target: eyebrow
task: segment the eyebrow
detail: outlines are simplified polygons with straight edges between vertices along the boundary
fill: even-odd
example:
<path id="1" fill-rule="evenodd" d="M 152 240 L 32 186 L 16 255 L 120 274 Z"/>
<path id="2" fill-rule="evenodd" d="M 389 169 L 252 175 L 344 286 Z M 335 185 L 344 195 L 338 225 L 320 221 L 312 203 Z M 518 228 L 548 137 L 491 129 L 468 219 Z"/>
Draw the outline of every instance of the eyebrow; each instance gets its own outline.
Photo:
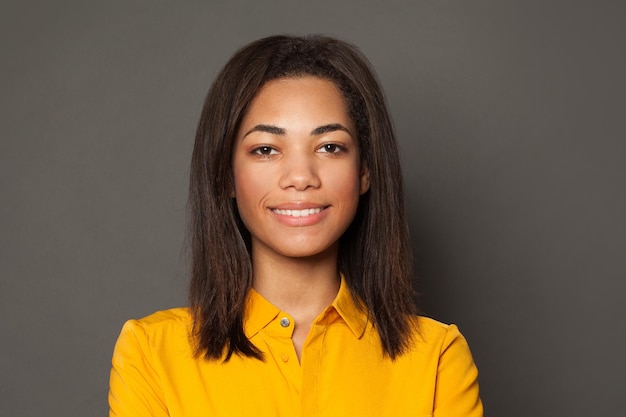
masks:
<path id="1" fill-rule="evenodd" d="M 244 138 L 250 134 L 254 132 L 264 132 L 269 133 L 275 135 L 285 135 L 285 129 L 276 126 L 260 124 L 261 125 L 257 125 L 244 134 Z"/>
<path id="2" fill-rule="evenodd" d="M 340 131 L 344 131 L 351 135 L 353 135 L 352 134 L 349 129 L 342 125 L 337 123 L 333 123 L 335 124 L 329 124 L 318 127 L 311 132 L 310 135 L 315 136 L 320 135 L 329 132 Z"/>
<path id="3" fill-rule="evenodd" d="M 337 131 L 344 131 L 351 135 L 352 134 L 349 129 L 342 125 L 338 123 L 334 123 L 317 127 L 309 133 L 312 136 L 316 136 L 321 135 L 325 133 Z M 272 125 L 259 124 L 254 127 L 245 133 L 243 137 L 245 137 L 254 132 L 262 132 L 269 133 L 275 135 L 285 135 L 286 132 L 284 128 L 282 128 Z"/>

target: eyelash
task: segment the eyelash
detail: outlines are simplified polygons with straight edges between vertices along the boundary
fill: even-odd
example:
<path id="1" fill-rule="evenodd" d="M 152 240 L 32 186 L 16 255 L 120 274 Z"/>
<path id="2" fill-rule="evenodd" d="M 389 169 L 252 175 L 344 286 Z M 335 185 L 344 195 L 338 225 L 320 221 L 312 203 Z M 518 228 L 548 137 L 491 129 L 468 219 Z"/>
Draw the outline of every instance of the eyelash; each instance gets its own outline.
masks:
<path id="1" fill-rule="evenodd" d="M 251 153 L 262 157 L 268 157 L 276 153 L 276 149 L 270 146 L 266 145 L 261 145 L 251 150 Z"/>
<path id="2" fill-rule="evenodd" d="M 347 151 L 347 147 L 334 143 L 326 143 L 317 148 L 316 152 L 326 153 L 333 155 L 339 154 Z M 262 145 L 254 148 L 249 152 L 252 154 L 258 156 L 262 158 L 268 158 L 278 153 L 278 152 L 274 147 L 267 145 Z"/>
<path id="3" fill-rule="evenodd" d="M 318 148 L 318 150 L 324 150 L 323 153 L 338 154 L 346 151 L 347 150 L 344 146 L 334 143 L 327 143 Z M 328 150 L 327 148 L 330 147 L 334 147 L 334 151 Z"/>

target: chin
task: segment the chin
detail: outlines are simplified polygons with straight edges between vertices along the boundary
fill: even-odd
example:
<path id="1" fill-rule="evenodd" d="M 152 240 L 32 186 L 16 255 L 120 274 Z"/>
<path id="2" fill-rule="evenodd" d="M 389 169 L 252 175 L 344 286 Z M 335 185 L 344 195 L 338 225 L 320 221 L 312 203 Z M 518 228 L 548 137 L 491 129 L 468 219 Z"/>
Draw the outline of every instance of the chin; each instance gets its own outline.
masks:
<path id="1" fill-rule="evenodd" d="M 277 247 L 265 246 L 269 251 L 286 258 L 305 260 L 320 260 L 330 256 L 336 256 L 338 248 L 338 242 L 334 242 L 330 244 L 315 244 L 308 238 L 305 242 L 300 241 L 296 242 L 284 243 Z"/>

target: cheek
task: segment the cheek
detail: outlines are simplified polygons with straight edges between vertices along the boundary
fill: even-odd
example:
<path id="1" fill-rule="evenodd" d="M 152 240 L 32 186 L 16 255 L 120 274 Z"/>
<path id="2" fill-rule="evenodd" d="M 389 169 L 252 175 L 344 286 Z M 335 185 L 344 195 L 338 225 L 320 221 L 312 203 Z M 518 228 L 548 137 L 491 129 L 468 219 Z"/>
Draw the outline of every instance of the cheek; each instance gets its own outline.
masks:
<path id="1" fill-rule="evenodd" d="M 245 222 L 257 207 L 261 207 L 264 197 L 268 191 L 269 180 L 260 172 L 256 172 L 246 169 L 238 169 L 234 168 L 234 185 L 233 196 L 236 200 L 236 202 L 240 215 Z"/>
<path id="2" fill-rule="evenodd" d="M 254 211 L 253 209 L 254 205 L 254 196 L 250 194 L 250 190 L 254 187 L 246 181 L 239 181 L 235 180 L 235 187 L 234 196 L 237 210 L 242 221 L 246 229 L 250 230 L 250 225 L 255 223 L 252 218 Z"/>
<path id="3" fill-rule="evenodd" d="M 249 192 L 255 188 L 255 179 L 257 177 L 250 172 L 251 171 L 247 164 L 235 160 L 233 167 L 233 195 L 238 201 L 241 199 L 245 199 Z"/>
<path id="4" fill-rule="evenodd" d="M 254 197 L 254 191 L 257 187 L 257 184 L 255 184 L 254 178 L 250 178 L 249 176 L 245 176 L 235 175 L 234 182 L 234 198 L 236 199 L 237 205 L 241 208 L 240 206 L 249 204 Z"/>
<path id="5" fill-rule="evenodd" d="M 328 176 L 326 183 L 332 189 L 336 199 L 342 202 L 342 207 L 348 212 L 355 213 L 359 202 L 361 186 L 361 181 L 358 170 L 355 166 L 345 167 L 339 172 L 336 171 Z"/>

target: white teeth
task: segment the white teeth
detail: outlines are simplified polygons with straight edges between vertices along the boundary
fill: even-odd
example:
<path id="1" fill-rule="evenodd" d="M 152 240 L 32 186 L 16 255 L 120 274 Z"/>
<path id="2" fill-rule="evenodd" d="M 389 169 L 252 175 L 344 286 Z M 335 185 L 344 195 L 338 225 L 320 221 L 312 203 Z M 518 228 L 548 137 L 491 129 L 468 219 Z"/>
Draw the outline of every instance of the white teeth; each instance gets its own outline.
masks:
<path id="1" fill-rule="evenodd" d="M 294 210 L 287 210 L 273 209 L 274 212 L 278 214 L 283 215 L 297 217 L 305 217 L 314 214 L 320 213 L 323 210 L 320 208 L 310 208 L 312 209 Z"/>

